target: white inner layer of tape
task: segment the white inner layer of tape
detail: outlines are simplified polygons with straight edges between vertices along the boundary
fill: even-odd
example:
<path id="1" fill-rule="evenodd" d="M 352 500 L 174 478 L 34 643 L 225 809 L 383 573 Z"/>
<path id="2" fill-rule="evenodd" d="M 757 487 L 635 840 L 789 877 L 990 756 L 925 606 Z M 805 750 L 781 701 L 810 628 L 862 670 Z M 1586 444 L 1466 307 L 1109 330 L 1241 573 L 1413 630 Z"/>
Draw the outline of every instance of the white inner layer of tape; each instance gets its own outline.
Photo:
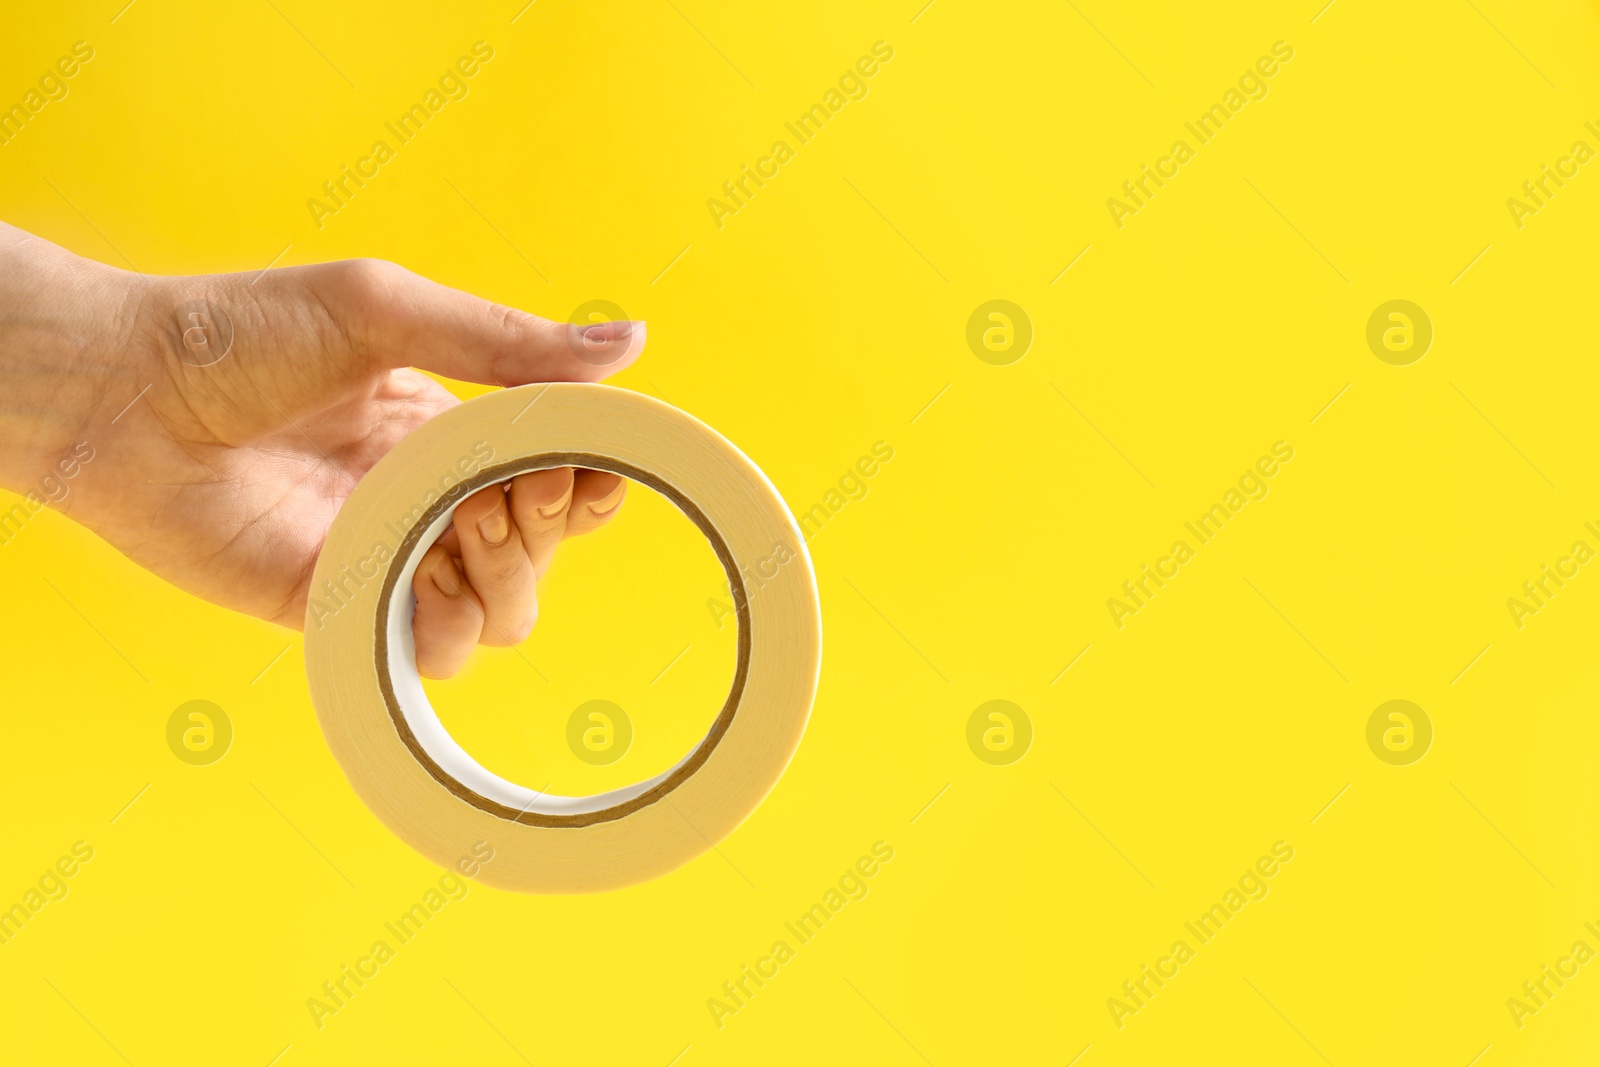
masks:
<path id="1" fill-rule="evenodd" d="M 570 815 L 597 812 L 629 801 L 666 779 L 698 750 L 698 744 L 675 765 L 652 778 L 608 792 L 578 798 L 541 793 L 510 781 L 481 766 L 448 732 L 428 698 L 417 669 L 412 627 L 415 607 L 412 585 L 417 567 L 428 548 L 449 529 L 454 513 L 453 507 L 436 519 L 423 533 L 394 586 L 388 617 L 388 647 L 394 651 L 387 667 L 397 704 L 416 740 L 442 771 L 479 796 L 520 811 L 551 815 Z"/>

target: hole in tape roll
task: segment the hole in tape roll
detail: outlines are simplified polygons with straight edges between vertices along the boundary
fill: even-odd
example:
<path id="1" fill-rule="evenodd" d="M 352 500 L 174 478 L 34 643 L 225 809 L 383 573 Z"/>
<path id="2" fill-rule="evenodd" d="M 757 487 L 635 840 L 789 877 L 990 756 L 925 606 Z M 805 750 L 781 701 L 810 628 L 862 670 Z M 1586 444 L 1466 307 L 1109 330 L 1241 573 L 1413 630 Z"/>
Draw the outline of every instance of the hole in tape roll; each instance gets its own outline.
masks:
<path id="1" fill-rule="evenodd" d="M 504 817 L 568 826 L 603 820 L 661 796 L 703 762 L 736 708 L 750 641 L 738 605 L 749 594 L 747 576 L 729 576 L 727 549 L 698 508 L 649 476 L 596 457 L 569 455 L 530 458 L 483 471 L 421 521 L 402 554 L 411 564 L 396 570 L 387 592 L 388 670 L 380 672 L 397 727 L 423 765 L 462 798 Z M 480 648 L 456 678 L 424 681 L 417 676 L 410 643 L 412 571 L 428 546 L 449 532 L 454 506 L 471 493 L 529 471 L 584 461 L 632 476 L 622 508 L 596 531 L 562 541 L 538 589 L 539 615 L 530 637 L 511 648 Z M 785 546 L 775 546 L 770 568 L 782 567 Z"/>

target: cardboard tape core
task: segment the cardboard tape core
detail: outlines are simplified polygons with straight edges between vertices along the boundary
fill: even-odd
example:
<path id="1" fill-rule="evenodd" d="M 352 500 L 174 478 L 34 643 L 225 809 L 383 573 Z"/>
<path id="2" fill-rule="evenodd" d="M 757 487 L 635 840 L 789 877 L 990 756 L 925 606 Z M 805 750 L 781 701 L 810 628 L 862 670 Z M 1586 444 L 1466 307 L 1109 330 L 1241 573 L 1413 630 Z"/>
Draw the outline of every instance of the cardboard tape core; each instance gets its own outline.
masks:
<path id="1" fill-rule="evenodd" d="M 815 579 L 802 535 L 782 499 L 759 469 L 731 444 L 688 414 L 640 394 L 601 385 L 557 383 L 502 390 L 461 404 L 424 423 L 364 476 L 334 522 L 315 569 L 306 623 L 306 664 L 313 700 L 328 744 L 362 800 L 391 830 L 426 856 L 447 867 L 487 840 L 496 856 L 476 877 L 491 884 L 535 893 L 607 890 L 656 877 L 709 850 L 753 811 L 781 775 L 802 737 L 819 677 L 821 631 Z M 455 507 L 470 494 L 529 471 L 567 466 L 610 471 L 654 489 L 674 503 L 706 535 L 727 575 L 738 625 L 737 667 L 724 705 L 702 740 L 672 768 L 644 781 L 589 797 L 551 796 L 505 779 L 486 769 L 450 736 L 427 699 L 414 663 L 412 580 L 423 553 L 448 529 Z"/>

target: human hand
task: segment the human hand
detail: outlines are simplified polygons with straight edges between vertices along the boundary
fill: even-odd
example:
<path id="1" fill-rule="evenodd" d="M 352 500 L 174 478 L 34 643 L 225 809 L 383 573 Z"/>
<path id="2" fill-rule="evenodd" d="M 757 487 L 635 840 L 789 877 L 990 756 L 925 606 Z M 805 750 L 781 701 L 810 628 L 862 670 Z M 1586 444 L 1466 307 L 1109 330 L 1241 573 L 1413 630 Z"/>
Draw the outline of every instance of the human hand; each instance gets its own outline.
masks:
<path id="1" fill-rule="evenodd" d="M 133 274 L 79 257 L 18 229 L 0 226 L 0 485 L 20 493 L 37 492 L 41 483 L 65 486 L 55 505 L 153 573 L 213 603 L 298 629 L 303 625 L 311 574 L 333 518 L 358 479 L 409 432 L 460 400 L 413 366 L 462 381 L 508 386 L 544 381 L 597 381 L 633 362 L 646 342 L 643 322 L 604 323 L 580 328 L 481 300 L 378 260 L 352 260 L 244 274 L 162 278 Z M 475 644 L 512 645 L 526 638 L 537 614 L 535 588 L 560 541 L 603 525 L 621 505 L 627 483 L 613 473 L 563 468 L 530 473 L 480 491 L 458 505 L 452 528 L 424 556 L 416 572 L 414 636 L 420 673 L 445 678 L 459 671 Z"/>

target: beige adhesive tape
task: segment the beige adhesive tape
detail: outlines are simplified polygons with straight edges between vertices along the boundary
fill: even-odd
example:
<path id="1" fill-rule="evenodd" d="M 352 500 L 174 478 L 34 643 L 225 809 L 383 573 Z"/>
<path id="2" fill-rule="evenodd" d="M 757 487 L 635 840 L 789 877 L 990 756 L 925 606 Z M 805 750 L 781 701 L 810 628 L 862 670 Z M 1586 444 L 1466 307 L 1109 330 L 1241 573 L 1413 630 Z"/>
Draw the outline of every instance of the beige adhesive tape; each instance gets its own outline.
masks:
<path id="1" fill-rule="evenodd" d="M 399 443 L 362 479 L 335 519 L 314 574 L 306 624 L 305 654 L 311 693 L 327 742 L 361 799 L 394 833 L 440 865 L 453 866 L 481 841 L 494 846 L 494 860 L 480 867 L 479 879 L 504 888 L 543 893 L 605 891 L 661 876 L 712 847 L 751 814 L 783 773 L 803 734 L 819 677 L 821 629 L 815 579 L 803 538 L 783 500 L 762 472 L 730 443 L 690 415 L 641 394 L 601 385 L 562 383 L 502 390 L 461 404 L 429 421 Z M 735 676 L 724 704 L 704 739 L 675 766 L 652 779 L 591 797 L 556 797 L 501 778 L 480 765 L 445 731 L 421 686 L 412 645 L 412 577 L 424 551 L 448 528 L 455 506 L 471 493 L 529 471 L 563 466 L 614 471 L 664 494 L 705 533 L 726 571 L 739 626 Z"/>

